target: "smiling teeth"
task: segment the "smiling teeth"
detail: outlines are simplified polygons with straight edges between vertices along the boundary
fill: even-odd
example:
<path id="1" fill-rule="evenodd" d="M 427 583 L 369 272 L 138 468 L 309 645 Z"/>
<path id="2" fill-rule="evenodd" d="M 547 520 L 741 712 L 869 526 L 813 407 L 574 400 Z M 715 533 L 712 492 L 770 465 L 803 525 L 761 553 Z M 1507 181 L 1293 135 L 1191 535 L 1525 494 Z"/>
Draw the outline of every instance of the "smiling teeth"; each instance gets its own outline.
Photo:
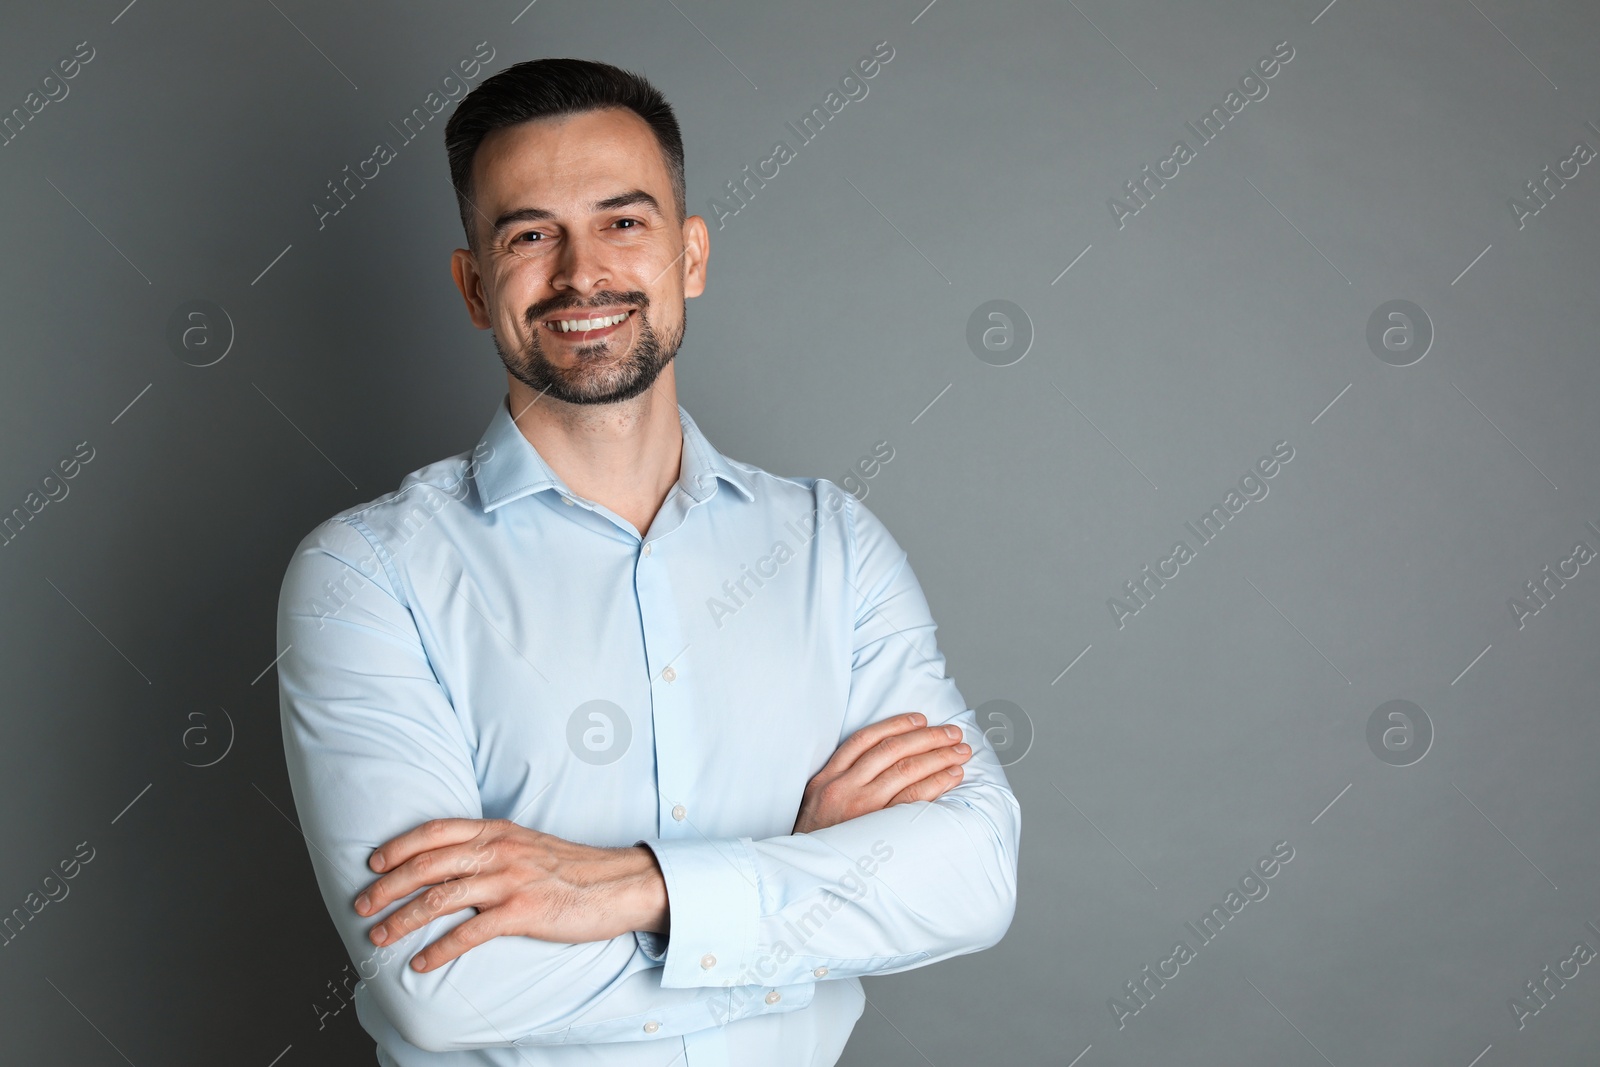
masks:
<path id="1" fill-rule="evenodd" d="M 561 332 L 584 331 L 605 328 L 619 323 L 628 317 L 628 311 L 607 317 L 594 319 L 566 320 L 557 320 L 553 327 Z"/>

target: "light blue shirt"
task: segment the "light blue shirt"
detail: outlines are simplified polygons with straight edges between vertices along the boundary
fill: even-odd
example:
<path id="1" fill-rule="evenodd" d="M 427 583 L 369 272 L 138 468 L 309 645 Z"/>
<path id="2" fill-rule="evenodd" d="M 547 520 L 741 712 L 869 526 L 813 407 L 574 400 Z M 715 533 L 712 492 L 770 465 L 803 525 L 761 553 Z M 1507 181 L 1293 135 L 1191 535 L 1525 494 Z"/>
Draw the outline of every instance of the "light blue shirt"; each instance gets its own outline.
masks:
<path id="1" fill-rule="evenodd" d="M 864 504 L 826 479 L 778 476 L 718 454 L 681 406 L 681 473 L 645 536 L 606 506 L 575 496 L 518 430 L 502 398 L 477 448 L 411 472 L 396 491 L 334 515 L 301 540 L 282 583 L 277 620 L 282 731 L 293 794 L 323 899 L 358 973 L 355 1008 L 386 1066 L 808 1067 L 835 1063 L 864 1005 L 860 976 L 899 972 L 995 945 L 1014 916 L 1021 811 L 992 748 L 944 666 L 928 604 L 902 549 Z M 638 932 L 581 945 L 499 936 L 424 974 L 408 960 L 477 911 L 467 906 L 378 949 L 366 933 L 405 901 L 363 918 L 351 902 L 375 877 L 366 862 L 379 843 L 439 817 L 500 818 L 591 846 L 648 845 L 659 861 L 669 896 L 670 936 Z M 961 783 L 936 801 L 898 805 L 807 834 L 791 833 L 806 784 L 853 731 L 907 710 L 960 726 L 973 751 Z"/>

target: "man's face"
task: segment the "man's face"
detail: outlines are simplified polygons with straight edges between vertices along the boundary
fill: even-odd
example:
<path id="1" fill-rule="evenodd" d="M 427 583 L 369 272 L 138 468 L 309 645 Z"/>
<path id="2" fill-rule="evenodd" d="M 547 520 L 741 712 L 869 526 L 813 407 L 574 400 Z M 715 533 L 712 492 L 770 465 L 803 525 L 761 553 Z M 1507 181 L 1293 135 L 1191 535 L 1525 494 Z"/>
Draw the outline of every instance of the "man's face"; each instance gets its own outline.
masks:
<path id="1" fill-rule="evenodd" d="M 626 400 L 648 389 L 677 352 L 685 329 L 685 299 L 703 292 L 707 237 L 703 220 L 692 216 L 679 226 L 666 162 L 648 125 L 630 110 L 608 109 L 500 128 L 484 139 L 474 159 L 474 196 L 479 253 L 457 249 L 452 267 L 476 326 L 490 329 L 507 371 L 535 394 L 574 404 L 604 404 Z"/>

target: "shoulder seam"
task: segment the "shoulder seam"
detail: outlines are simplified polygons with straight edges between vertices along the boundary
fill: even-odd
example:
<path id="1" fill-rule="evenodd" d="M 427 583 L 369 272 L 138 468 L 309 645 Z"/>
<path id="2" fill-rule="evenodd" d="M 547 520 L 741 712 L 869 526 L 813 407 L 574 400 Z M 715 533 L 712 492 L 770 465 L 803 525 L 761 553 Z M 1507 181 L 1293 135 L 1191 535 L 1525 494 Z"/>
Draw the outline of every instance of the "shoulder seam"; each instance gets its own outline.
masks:
<path id="1" fill-rule="evenodd" d="M 420 486 L 426 486 L 453 495 L 452 491 L 470 476 L 464 468 L 455 480 L 447 485 L 439 485 L 431 480 L 418 480 L 409 484 L 404 484 L 352 509 L 347 509 L 332 517 L 336 520 L 356 519 L 373 509 L 393 502 L 407 492 Z M 463 455 L 470 457 L 472 452 L 459 453 L 440 460 L 435 463 L 449 462 L 458 463 L 462 461 Z M 415 471 L 404 476 L 408 479 Z"/>
<path id="2" fill-rule="evenodd" d="M 354 530 L 371 545 L 377 557 L 384 568 L 394 599 L 411 612 L 412 606 L 396 571 L 390 554 L 380 538 L 356 515 L 340 516 L 336 519 Z"/>

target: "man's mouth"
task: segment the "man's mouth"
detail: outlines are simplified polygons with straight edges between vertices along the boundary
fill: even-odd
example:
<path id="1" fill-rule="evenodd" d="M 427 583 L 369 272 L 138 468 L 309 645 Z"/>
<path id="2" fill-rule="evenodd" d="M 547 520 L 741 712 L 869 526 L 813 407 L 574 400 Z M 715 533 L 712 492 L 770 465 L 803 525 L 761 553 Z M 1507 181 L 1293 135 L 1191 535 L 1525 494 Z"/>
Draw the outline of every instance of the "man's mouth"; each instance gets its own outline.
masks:
<path id="1" fill-rule="evenodd" d="M 627 308 L 597 314 L 589 309 L 581 313 L 568 313 L 560 317 L 543 320 L 542 325 L 546 330 L 573 340 L 591 340 L 607 335 L 628 319 L 637 309 Z"/>

